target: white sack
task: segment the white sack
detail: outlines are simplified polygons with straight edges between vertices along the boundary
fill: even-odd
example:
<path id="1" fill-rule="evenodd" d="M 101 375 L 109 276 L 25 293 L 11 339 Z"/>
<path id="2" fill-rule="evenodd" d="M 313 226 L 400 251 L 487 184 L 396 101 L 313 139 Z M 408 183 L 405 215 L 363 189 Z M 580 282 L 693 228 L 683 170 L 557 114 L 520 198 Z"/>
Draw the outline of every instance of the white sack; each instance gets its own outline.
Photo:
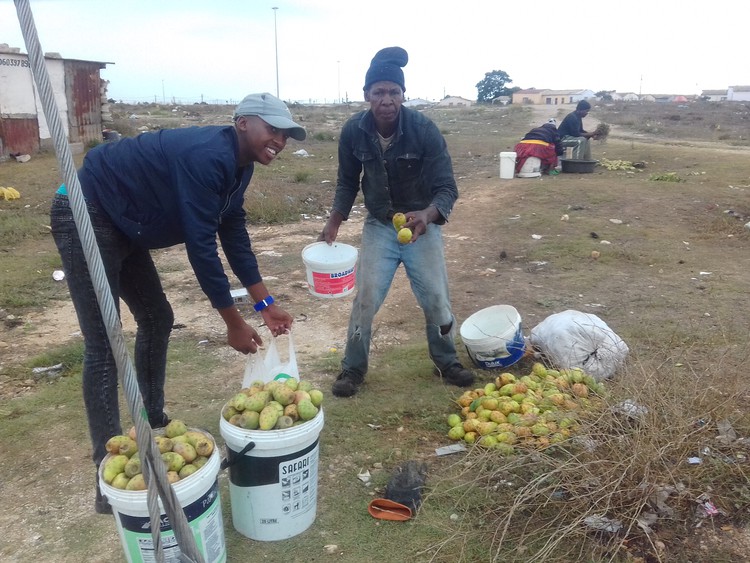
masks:
<path id="1" fill-rule="evenodd" d="M 610 378 L 624 362 L 630 349 L 621 338 L 611 330 L 605 322 L 595 315 L 573 310 L 567 310 L 549 316 L 531 330 L 529 340 L 532 346 L 544 355 L 555 366 L 560 369 L 580 368 L 598 380 Z"/>

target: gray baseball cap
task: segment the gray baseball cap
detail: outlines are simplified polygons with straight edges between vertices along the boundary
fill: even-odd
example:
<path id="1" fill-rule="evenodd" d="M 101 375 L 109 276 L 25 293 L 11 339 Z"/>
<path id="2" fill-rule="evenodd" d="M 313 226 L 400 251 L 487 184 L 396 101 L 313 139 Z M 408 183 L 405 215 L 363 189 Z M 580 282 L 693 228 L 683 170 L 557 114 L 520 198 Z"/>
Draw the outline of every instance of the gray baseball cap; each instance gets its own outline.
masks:
<path id="1" fill-rule="evenodd" d="M 234 112 L 235 119 L 241 116 L 258 116 L 271 126 L 289 131 L 289 136 L 299 141 L 303 141 L 306 137 L 306 133 L 305 129 L 293 121 L 291 113 L 285 103 L 281 100 L 269 93 L 257 93 L 248 95 L 239 103 Z"/>

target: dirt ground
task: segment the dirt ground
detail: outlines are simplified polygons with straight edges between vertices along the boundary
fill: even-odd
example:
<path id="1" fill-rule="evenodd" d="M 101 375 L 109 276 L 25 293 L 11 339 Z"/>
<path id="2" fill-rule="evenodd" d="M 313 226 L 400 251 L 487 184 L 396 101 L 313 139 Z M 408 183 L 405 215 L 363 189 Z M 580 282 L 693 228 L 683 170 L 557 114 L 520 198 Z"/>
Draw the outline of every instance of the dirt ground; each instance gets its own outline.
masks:
<path id="1" fill-rule="evenodd" d="M 654 192 L 649 201 L 632 200 L 612 206 L 595 201 L 590 191 L 604 182 L 600 173 L 499 181 L 497 177 L 497 150 L 489 148 L 484 156 L 466 152 L 453 156 L 461 195 L 444 233 L 455 314 L 459 322 L 475 311 L 496 303 L 512 303 L 522 314 L 525 332 L 551 313 L 570 308 L 596 313 L 617 327 L 621 319 L 638 315 L 672 315 L 664 323 L 679 322 L 718 331 L 709 314 L 715 305 L 710 295 L 715 284 L 746 278 L 746 242 L 722 240 L 721 257 L 717 256 L 715 239 L 695 236 L 701 225 L 721 215 L 731 203 L 728 192 L 707 194 L 703 199 L 674 200 L 667 192 Z M 295 317 L 294 333 L 300 367 L 344 344 L 352 298 L 320 299 L 309 294 L 301 250 L 316 240 L 326 219 L 316 216 L 290 225 L 251 228 L 251 237 L 266 283 L 279 303 Z M 102 532 L 99 526 L 89 529 L 90 498 L 56 500 L 51 503 L 34 495 L 33 483 L 15 480 L 14 511 L 0 513 L 0 526 L 3 530 L 0 552 L 8 561 L 41 560 L 47 535 L 44 524 L 86 533 Z M 224 341 L 224 326 L 220 317 L 207 305 L 180 246 L 154 253 L 169 298 L 175 310 L 175 325 L 195 336 L 196 343 Z M 68 301 L 62 300 L 47 308 L 0 322 L 0 350 L 3 362 L 18 363 L 48 344 L 79 337 L 74 311 Z M 570 268 L 550 261 L 528 261 L 526 256 L 537 240 L 532 235 L 552 240 L 561 236 L 574 236 L 586 240 L 594 229 L 601 240 L 591 240 L 590 249 L 606 251 L 599 241 L 608 238 L 625 258 L 616 276 L 599 277 L 588 251 L 577 259 L 577 267 L 592 278 L 576 288 L 563 287 Z M 373 353 L 422 337 L 421 316 L 403 271 L 399 271 L 377 320 L 373 343 Z M 568 215 L 570 220 L 548 225 L 545 232 L 532 232 L 525 223 L 534 212 L 528 203 L 540 189 L 559 193 L 559 216 Z M 667 257 L 656 258 L 653 265 L 627 252 L 641 253 L 637 231 L 646 226 L 653 237 L 664 236 L 666 224 L 671 226 L 674 239 Z M 738 553 L 750 551 L 750 537 L 746 529 L 706 530 L 697 544 L 709 546 L 714 541 L 736 542 Z M 358 247 L 364 211 L 360 210 L 340 229 L 339 240 Z M 242 374 L 246 358 L 225 347 L 215 347 L 213 352 L 222 355 L 228 373 Z M 5 397 L 31 393 L 38 383 L 31 378 L 25 382 L 0 382 L 0 391 Z M 89 476 L 70 471 L 69 486 L 90 490 Z M 639 312 L 639 292 L 648 293 L 657 303 L 653 312 Z M 110 561 L 114 535 L 93 542 L 102 544 L 101 561 Z M 682 299 L 686 294 L 706 296 L 697 310 Z M 133 337 L 133 321 L 125 313 L 123 320 L 127 339 Z M 727 148 L 696 149 L 687 159 L 709 158 L 705 151 Z M 76 452 L 68 464 L 78 468 L 85 453 Z M 618 178 L 618 189 L 628 190 L 632 178 Z M 529 120 L 532 126 L 548 113 L 544 107 Z M 740 294 L 730 308 L 744 303 L 747 293 Z M 732 321 L 748 330 L 745 319 Z M 37 251 L 51 251 L 47 241 Z M 6 482 L 0 489 L 7 495 L 11 494 Z M 326 387 L 336 374 L 327 374 Z M 747 156 L 750 151 L 731 148 Z M 8 462 L 0 460 L 0 473 Z M 611 137 L 625 134 L 614 129 Z"/>

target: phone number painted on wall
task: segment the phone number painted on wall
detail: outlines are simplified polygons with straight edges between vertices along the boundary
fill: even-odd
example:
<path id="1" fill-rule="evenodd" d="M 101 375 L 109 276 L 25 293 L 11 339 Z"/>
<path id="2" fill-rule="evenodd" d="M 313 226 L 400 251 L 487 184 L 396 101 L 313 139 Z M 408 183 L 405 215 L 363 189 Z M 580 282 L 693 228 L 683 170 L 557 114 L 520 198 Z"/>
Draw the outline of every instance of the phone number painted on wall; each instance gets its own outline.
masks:
<path id="1" fill-rule="evenodd" d="M 27 59 L 14 59 L 0 58 L 0 66 L 13 66 L 24 67 L 28 67 L 31 65 Z"/>

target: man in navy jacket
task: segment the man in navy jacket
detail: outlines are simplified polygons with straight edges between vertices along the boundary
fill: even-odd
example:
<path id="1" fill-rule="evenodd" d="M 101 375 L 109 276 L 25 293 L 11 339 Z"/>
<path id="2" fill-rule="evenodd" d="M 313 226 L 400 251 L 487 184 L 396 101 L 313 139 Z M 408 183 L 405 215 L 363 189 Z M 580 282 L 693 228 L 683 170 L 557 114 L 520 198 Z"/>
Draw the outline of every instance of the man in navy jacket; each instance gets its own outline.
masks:
<path id="1" fill-rule="evenodd" d="M 157 131 L 97 146 L 87 154 L 78 174 L 113 298 L 118 306 L 120 297 L 129 306 L 137 324 L 134 360 L 139 387 L 151 427 L 162 427 L 169 421 L 164 411 L 167 346 L 174 318 L 149 251 L 183 243 L 200 287 L 226 323 L 228 344 L 242 353 L 255 353 L 262 341 L 257 331 L 244 320 L 234 303 L 218 251 L 217 235 L 231 269 L 245 288 L 272 334 L 278 335 L 291 329 L 292 316 L 275 304 L 260 275 L 245 223 L 244 195 L 253 174 L 254 163 L 269 165 L 285 147 L 288 139 L 305 140 L 305 130 L 293 121 L 286 104 L 268 93 L 247 95 L 234 111 L 234 125 L 197 127 Z M 105 444 L 110 437 L 122 433 L 118 403 L 118 379 L 116 366 L 65 188 L 61 185 L 51 209 L 51 226 L 85 342 L 83 369 L 83 392 L 93 450 L 93 459 L 97 467 L 106 455 Z M 96 512 L 109 512 L 110 507 L 97 491 Z"/>

